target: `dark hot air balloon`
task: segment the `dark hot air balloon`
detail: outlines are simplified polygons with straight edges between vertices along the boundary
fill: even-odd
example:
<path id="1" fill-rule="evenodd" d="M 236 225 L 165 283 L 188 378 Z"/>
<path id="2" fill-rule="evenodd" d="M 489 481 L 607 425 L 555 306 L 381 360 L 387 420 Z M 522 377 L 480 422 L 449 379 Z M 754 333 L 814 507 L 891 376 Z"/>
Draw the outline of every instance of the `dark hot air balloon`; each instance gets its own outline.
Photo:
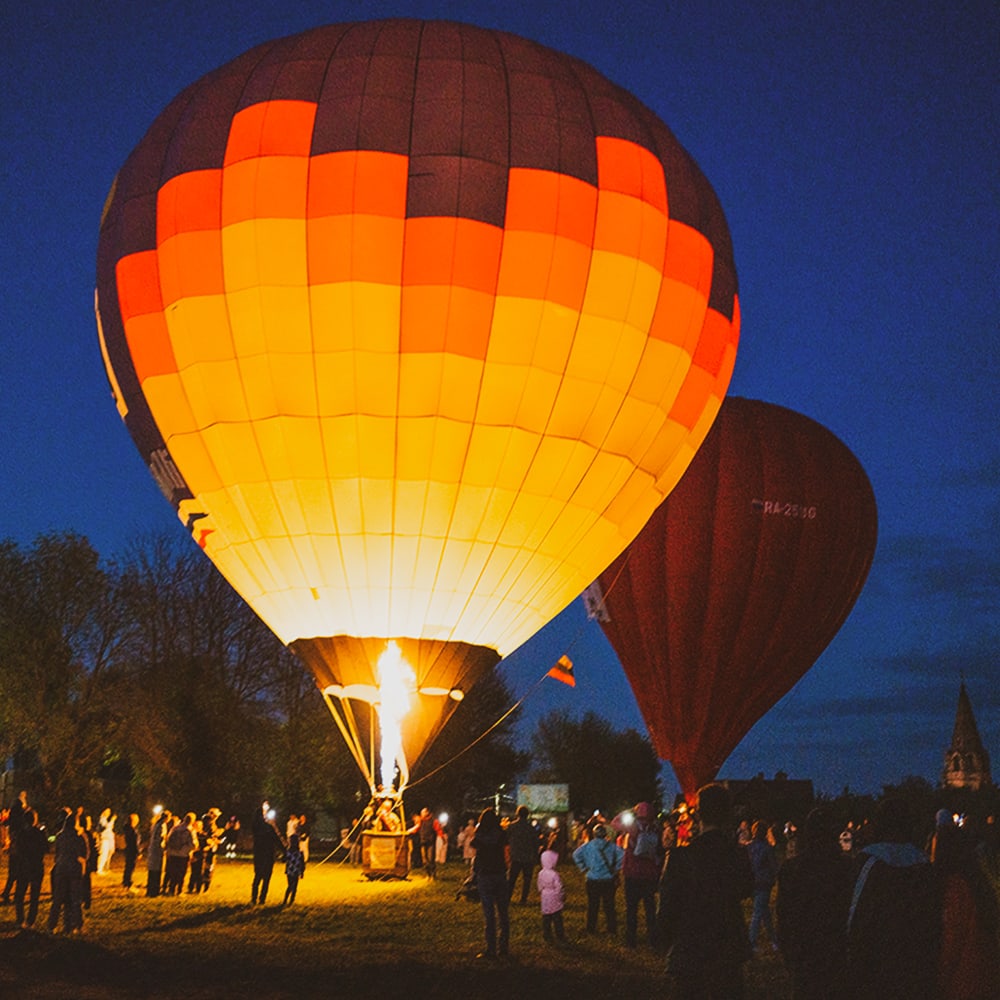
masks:
<path id="1" fill-rule="evenodd" d="M 99 240 L 96 307 L 105 362 L 119 410 L 144 459 L 189 530 L 230 583 L 311 669 L 365 774 L 372 756 L 360 745 L 374 706 L 382 712 L 390 673 L 406 688 L 401 757 L 412 764 L 477 677 L 551 619 L 628 543 L 680 476 L 716 416 L 733 368 L 740 317 L 726 220 L 708 183 L 663 123 L 633 97 L 577 60 L 508 34 L 454 23 L 391 20 L 327 26 L 260 46 L 193 84 L 166 108 L 125 163 L 108 195 Z"/>
<path id="2" fill-rule="evenodd" d="M 873 491 L 861 464 L 833 433 L 809 418 L 774 404 L 728 397 L 706 439 L 682 479 L 626 551 L 607 568 L 587 595 L 588 604 L 621 660 L 659 756 L 670 761 L 686 796 L 716 776 L 718 769 L 754 723 L 778 701 L 811 666 L 839 629 L 863 587 L 876 547 L 877 515 Z"/>

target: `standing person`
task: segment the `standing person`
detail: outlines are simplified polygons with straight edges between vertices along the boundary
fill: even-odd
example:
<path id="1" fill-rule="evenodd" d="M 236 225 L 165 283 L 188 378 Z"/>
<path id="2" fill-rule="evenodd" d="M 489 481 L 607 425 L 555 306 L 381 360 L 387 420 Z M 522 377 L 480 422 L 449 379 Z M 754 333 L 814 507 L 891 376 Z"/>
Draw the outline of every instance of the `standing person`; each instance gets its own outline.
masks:
<path id="1" fill-rule="evenodd" d="M 753 878 L 746 850 L 738 845 L 732 826 L 732 806 L 728 790 L 722 784 L 712 783 L 700 788 L 696 800 L 700 831 L 695 836 L 693 824 L 689 843 L 671 848 L 663 873 L 659 919 L 659 937 L 667 948 L 667 971 L 679 996 L 695 1000 L 739 1000 L 743 995 L 742 964 L 751 956 L 741 902 L 753 894 Z"/>
<path id="2" fill-rule="evenodd" d="M 304 877 L 306 862 L 305 856 L 302 852 L 298 833 L 292 833 L 288 839 L 288 846 L 285 858 L 285 870 L 287 886 L 284 896 L 283 905 L 290 905 L 295 901 L 299 879 Z"/>
<path id="3" fill-rule="evenodd" d="M 299 817 L 298 831 L 299 849 L 303 856 L 304 863 L 308 863 L 309 857 L 310 831 L 307 815 L 302 813 Z"/>
<path id="4" fill-rule="evenodd" d="M 603 909 L 607 932 L 613 935 L 617 933 L 616 890 L 617 877 L 624 860 L 624 852 L 616 843 L 607 840 L 607 828 L 602 822 L 593 826 L 589 840 L 577 847 L 572 856 L 575 864 L 585 875 L 587 902 L 586 933 L 597 933 L 598 909 Z"/>
<path id="5" fill-rule="evenodd" d="M 7 811 L 3 821 L 6 827 L 7 836 L 8 864 L 7 878 L 1 896 L 3 904 L 9 903 L 10 894 L 14 887 L 17 868 L 17 858 L 20 834 L 26 826 L 29 808 L 26 790 L 22 790 L 15 801 Z"/>
<path id="6" fill-rule="evenodd" d="M 195 850 L 197 843 L 195 824 L 196 819 L 194 813 L 188 812 L 167 834 L 164 850 L 165 860 L 164 890 L 165 895 L 176 895 L 183 892 L 185 879 L 191 857 Z"/>
<path id="7" fill-rule="evenodd" d="M 139 816 L 132 812 L 128 817 L 123 832 L 123 851 L 124 863 L 122 883 L 123 888 L 129 891 L 133 891 L 133 876 L 136 863 L 140 852 L 139 839 Z"/>
<path id="8" fill-rule="evenodd" d="M 565 934 L 563 916 L 565 897 L 563 882 L 556 868 L 559 857 L 556 851 L 546 850 L 541 853 L 541 866 L 537 878 L 537 885 L 540 896 L 543 936 L 546 941 L 550 942 L 554 939 L 559 942 L 565 942 Z"/>
<path id="9" fill-rule="evenodd" d="M 264 905 L 275 861 L 275 852 L 285 846 L 275 822 L 275 814 L 268 802 L 264 800 L 260 809 L 254 816 L 252 824 L 254 875 L 251 894 L 251 905 Z"/>
<path id="10" fill-rule="evenodd" d="M 475 835 L 476 825 L 474 818 L 470 817 L 466 825 L 459 833 L 457 839 L 457 845 L 461 850 L 464 863 L 470 867 L 475 856 L 475 850 L 472 845 L 472 841 Z"/>
<path id="11" fill-rule="evenodd" d="M 480 815 L 472 845 L 476 852 L 473 867 L 484 917 L 486 949 L 476 957 L 490 959 L 507 956 L 509 948 L 509 899 L 506 858 L 507 834 L 500 824 L 496 814 L 492 808 L 486 808 Z"/>
<path id="12" fill-rule="evenodd" d="M 81 829 L 88 843 L 88 856 L 84 872 L 82 892 L 83 908 L 88 911 L 92 905 L 93 889 L 92 876 L 96 873 L 100 846 L 99 835 L 89 814 L 85 814 L 81 806 L 77 812 L 78 825 Z"/>
<path id="13" fill-rule="evenodd" d="M 201 892 L 204 874 L 205 850 L 206 839 L 203 822 L 195 818 L 192 829 L 194 844 L 193 849 L 190 855 L 188 885 L 187 893 L 196 894 Z"/>
<path id="14" fill-rule="evenodd" d="M 200 891 L 208 891 L 214 873 L 216 857 L 222 842 L 223 829 L 218 822 L 222 811 L 216 807 L 211 807 L 202 818 L 202 832 L 203 858 L 200 885 Z"/>
<path id="15" fill-rule="evenodd" d="M 48 842 L 44 830 L 39 827 L 37 813 L 29 808 L 22 818 L 23 824 L 19 833 L 19 848 L 17 853 L 13 887 L 16 921 L 19 927 L 26 929 L 34 925 L 38 910 L 42 884 L 44 876 L 44 857 L 48 848 Z M 24 908 L 26 894 L 30 895 L 28 911 L 26 916 Z"/>
<path id="16" fill-rule="evenodd" d="M 443 814 L 435 820 L 436 835 L 435 846 L 435 861 L 436 865 L 441 865 L 446 864 L 447 860 L 449 837 L 447 826 L 448 816 Z"/>
<path id="17" fill-rule="evenodd" d="M 99 851 L 96 869 L 96 874 L 106 874 L 110 872 L 111 861 L 116 849 L 116 843 L 115 824 L 117 817 L 110 808 L 105 808 L 100 814 L 96 831 L 99 847 Z"/>
<path id="18" fill-rule="evenodd" d="M 808 814 L 801 834 L 798 853 L 780 866 L 777 878 L 776 908 L 778 944 L 792 983 L 792 1000 L 845 1000 L 844 977 L 846 962 L 847 921 L 853 886 L 851 861 L 842 850 L 839 839 L 841 825 L 828 809 L 818 806 Z"/>
<path id="19" fill-rule="evenodd" d="M 74 934 L 80 932 L 83 926 L 83 882 L 90 850 L 88 840 L 80 826 L 76 815 L 67 809 L 61 829 L 54 841 L 54 862 L 51 872 L 52 894 L 48 923 L 49 933 L 55 933 L 62 913 L 65 933 Z"/>
<path id="20" fill-rule="evenodd" d="M 954 1000 L 994 1000 L 1000 996 L 1000 950 L 998 946 L 998 925 L 1000 921 L 996 896 L 980 864 L 968 832 L 949 821 L 937 828 L 932 845 L 932 865 L 938 875 L 942 893 L 942 940 L 939 979 L 939 995 Z"/>
<path id="21" fill-rule="evenodd" d="M 778 870 L 777 852 L 768 839 L 766 825 L 758 820 L 751 825 L 751 841 L 746 847 L 754 880 L 749 938 L 751 949 L 756 948 L 762 926 L 767 931 L 772 951 L 778 951 L 777 941 L 771 917 L 770 904 L 771 896 Z"/>
<path id="22" fill-rule="evenodd" d="M 528 806 L 522 805 L 517 808 L 515 820 L 507 827 L 510 858 L 510 867 L 508 881 L 508 894 L 513 901 L 518 876 L 522 877 L 520 902 L 522 906 L 527 903 L 533 871 L 539 860 L 540 839 L 537 831 L 531 821 Z"/>
<path id="23" fill-rule="evenodd" d="M 915 845 L 916 830 L 905 801 L 889 795 L 878 804 L 873 824 L 873 841 L 859 850 L 854 860 L 856 876 L 848 919 L 847 960 L 847 994 L 854 1000 L 930 1000 L 937 995 L 941 933 L 940 902 L 936 878 L 927 855 Z"/>
<path id="24" fill-rule="evenodd" d="M 430 880 L 436 878 L 436 854 L 437 822 L 432 815 L 428 807 L 424 806 L 419 814 L 417 832 L 419 839 L 421 861 Z"/>
<path id="25" fill-rule="evenodd" d="M 639 906 L 643 907 L 645 918 L 647 942 L 653 947 L 656 942 L 656 897 L 662 866 L 661 836 L 652 808 L 648 802 L 638 802 L 633 810 L 634 822 L 626 836 L 622 869 L 625 900 L 625 945 L 631 948 L 637 947 Z"/>
<path id="26" fill-rule="evenodd" d="M 154 817 L 147 846 L 147 882 L 146 893 L 147 897 L 155 897 L 160 894 L 163 876 L 164 845 L 166 837 L 166 831 L 170 818 L 170 810 L 161 810 Z"/>

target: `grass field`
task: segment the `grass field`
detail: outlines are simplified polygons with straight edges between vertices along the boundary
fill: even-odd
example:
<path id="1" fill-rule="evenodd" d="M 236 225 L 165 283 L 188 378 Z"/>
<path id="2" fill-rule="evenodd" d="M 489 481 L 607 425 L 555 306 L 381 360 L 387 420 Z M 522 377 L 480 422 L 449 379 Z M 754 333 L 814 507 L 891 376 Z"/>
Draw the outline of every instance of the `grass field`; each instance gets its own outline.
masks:
<path id="1" fill-rule="evenodd" d="M 582 879 L 571 867 L 559 866 L 567 888 L 567 943 L 559 948 L 542 940 L 536 891 L 526 906 L 511 906 L 511 958 L 487 964 L 475 957 L 484 948 L 480 905 L 454 898 L 465 871 L 461 862 L 449 862 L 432 882 L 417 869 L 407 880 L 368 881 L 356 866 L 310 863 L 293 907 L 280 906 L 286 884 L 281 864 L 276 866 L 266 906 L 249 906 L 252 865 L 240 860 L 219 860 L 209 893 L 152 899 L 123 892 L 119 870 L 94 878 L 94 899 L 81 936 L 69 938 L 16 929 L 13 905 L 0 909 L 0 996 L 8 1000 L 174 997 L 201 1000 L 235 997 L 292 998 L 372 996 L 374 1000 L 482 997 L 531 998 L 670 996 L 661 956 L 646 948 L 628 949 L 607 934 L 583 934 L 585 897 Z M 754 958 L 747 966 L 748 997 L 781 1000 L 789 994 L 780 958 Z M 47 879 L 37 926 L 44 928 L 48 914 Z"/>

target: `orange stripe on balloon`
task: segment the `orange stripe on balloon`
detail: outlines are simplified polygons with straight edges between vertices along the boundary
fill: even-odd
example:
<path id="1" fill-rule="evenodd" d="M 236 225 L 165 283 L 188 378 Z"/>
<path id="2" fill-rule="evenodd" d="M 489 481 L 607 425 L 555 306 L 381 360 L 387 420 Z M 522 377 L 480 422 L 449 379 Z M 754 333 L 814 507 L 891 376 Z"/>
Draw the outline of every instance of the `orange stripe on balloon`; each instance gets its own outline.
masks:
<path id="1" fill-rule="evenodd" d="M 702 292 L 707 300 L 711 286 L 714 254 L 711 245 L 704 235 L 686 224 L 671 220 L 668 227 L 667 251 L 663 269 L 664 274 Z"/>
<path id="2" fill-rule="evenodd" d="M 184 298 L 195 296 L 221 294 L 225 289 L 222 253 L 222 240 L 218 230 L 179 233 L 162 244 L 159 249 L 160 273 L 164 308 Z"/>
<path id="3" fill-rule="evenodd" d="M 264 156 L 245 160 L 225 166 L 222 173 L 222 189 L 221 218 L 223 226 L 253 219 L 270 218 L 304 218 L 306 213 L 306 187 L 309 170 L 309 159 L 305 156 Z"/>
<path id="4" fill-rule="evenodd" d="M 403 155 L 372 151 L 356 150 L 318 155 L 312 158 L 310 168 L 307 213 L 309 218 L 355 213 L 389 216 L 400 219 L 405 217 L 408 168 L 408 158 Z"/>
<path id="5" fill-rule="evenodd" d="M 714 377 L 703 369 L 692 365 L 684 380 L 669 414 L 669 418 L 690 430 L 694 428 L 703 413 L 714 386 Z"/>
<path id="6" fill-rule="evenodd" d="M 597 189 L 578 179 L 552 171 L 520 168 L 514 168 L 509 172 L 505 230 L 536 232 L 567 237 L 590 246 L 592 242 L 597 208 Z"/>
<path id="7" fill-rule="evenodd" d="M 399 348 L 401 353 L 447 352 L 479 360 L 485 359 L 489 340 L 493 313 L 494 299 L 492 295 L 471 289 L 452 286 L 403 285 L 401 297 L 401 324 Z"/>
<path id="8" fill-rule="evenodd" d="M 693 364 L 711 373 L 713 377 L 718 376 L 727 346 L 734 346 L 735 337 L 733 327 L 729 320 L 714 309 L 709 309 L 706 314 L 698 344 L 692 360 Z"/>
<path id="9" fill-rule="evenodd" d="M 177 366 L 164 315 L 155 313 L 134 317 L 125 324 L 125 334 L 136 375 L 141 384 L 147 377 L 177 372 Z"/>
<path id="10" fill-rule="evenodd" d="M 609 190 L 639 198 L 666 213 L 667 209 L 666 189 L 662 166 L 654 155 L 647 150 L 628 140 L 598 136 L 596 142 L 599 187 L 603 190 Z"/>
<path id="11" fill-rule="evenodd" d="M 406 220 L 404 242 L 403 285 L 452 285 L 494 294 L 496 290 L 503 231 L 489 224 L 464 218 L 420 217 Z"/>
<path id="12" fill-rule="evenodd" d="M 309 156 L 316 108 L 313 102 L 277 100 L 258 103 L 237 112 L 231 122 L 224 161 L 225 166 L 253 157 L 272 155 Z"/>
<path id="13" fill-rule="evenodd" d="M 376 216 L 335 215 L 327 217 L 306 219 L 307 232 L 309 280 L 311 284 L 326 284 L 355 280 L 390 285 L 399 285 L 402 266 L 404 226 L 403 220 Z"/>
<path id="14" fill-rule="evenodd" d="M 156 250 L 148 250 L 122 257 L 116 264 L 116 279 L 118 291 L 119 310 L 124 323 L 135 316 L 162 312 L 163 304 L 161 295 L 158 258 Z"/>
<path id="15" fill-rule="evenodd" d="M 194 171 L 178 175 L 167 181 L 157 193 L 156 223 L 157 227 L 157 243 L 161 245 L 176 233 L 200 230 L 218 230 L 221 218 L 221 169 Z"/>

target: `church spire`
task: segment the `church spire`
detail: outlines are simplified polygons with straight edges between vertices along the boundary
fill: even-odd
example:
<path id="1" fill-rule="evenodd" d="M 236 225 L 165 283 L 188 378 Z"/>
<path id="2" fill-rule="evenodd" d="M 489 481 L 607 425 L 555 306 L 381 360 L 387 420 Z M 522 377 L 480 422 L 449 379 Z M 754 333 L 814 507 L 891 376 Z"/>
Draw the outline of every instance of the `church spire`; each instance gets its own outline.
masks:
<path id="1" fill-rule="evenodd" d="M 945 751 L 942 784 L 946 787 L 978 789 L 992 785 L 989 757 L 980 737 L 969 697 L 963 679 L 960 688 L 954 728 L 950 747 Z"/>

